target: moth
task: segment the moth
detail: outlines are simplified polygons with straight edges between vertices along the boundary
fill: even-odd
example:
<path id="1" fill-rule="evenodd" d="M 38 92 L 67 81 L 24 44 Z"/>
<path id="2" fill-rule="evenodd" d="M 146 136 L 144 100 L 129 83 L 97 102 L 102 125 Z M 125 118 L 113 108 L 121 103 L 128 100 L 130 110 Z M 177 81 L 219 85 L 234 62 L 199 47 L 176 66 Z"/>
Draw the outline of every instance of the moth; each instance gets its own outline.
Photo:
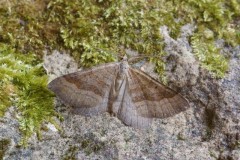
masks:
<path id="1" fill-rule="evenodd" d="M 126 125 L 139 129 L 146 129 L 150 127 L 153 118 L 166 118 L 186 110 L 190 106 L 187 100 L 179 94 L 159 82 L 140 70 L 131 67 L 128 63 L 127 57 L 125 55 L 122 61 L 105 64 L 81 71 L 64 75 L 55 79 L 49 83 L 48 87 L 62 100 L 65 105 L 71 105 L 71 113 L 89 116 L 97 115 L 101 113 L 108 112 L 121 120 Z"/>

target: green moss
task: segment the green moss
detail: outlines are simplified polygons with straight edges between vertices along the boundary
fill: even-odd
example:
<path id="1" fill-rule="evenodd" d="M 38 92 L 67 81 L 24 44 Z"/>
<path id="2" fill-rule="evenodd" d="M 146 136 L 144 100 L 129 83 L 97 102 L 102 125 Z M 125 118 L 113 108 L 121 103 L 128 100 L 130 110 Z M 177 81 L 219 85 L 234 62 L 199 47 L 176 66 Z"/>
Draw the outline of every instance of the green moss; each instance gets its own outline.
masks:
<path id="1" fill-rule="evenodd" d="M 11 104 L 10 97 L 11 89 L 11 85 L 9 84 L 4 84 L 1 80 L 0 88 L 3 90 L 0 92 L 0 117 L 2 117 L 7 109 Z"/>
<path id="2" fill-rule="evenodd" d="M 48 78 L 43 69 L 41 62 L 32 54 L 28 54 L 24 55 L 17 52 L 9 46 L 4 44 L 0 44 L 0 64 L 1 68 L 0 77 L 2 77 L 1 81 L 1 85 L 5 87 L 0 89 L 0 94 L 4 96 L 1 99 L 1 115 L 3 115 L 5 110 L 11 105 L 15 105 L 18 109 L 21 116 L 19 118 L 20 124 L 20 128 L 22 135 L 22 139 L 21 144 L 25 146 L 29 137 L 34 133 L 39 133 L 41 126 L 44 122 L 48 122 L 53 121 L 52 117 L 56 115 L 53 105 L 53 95 L 47 88 Z"/>
<path id="3" fill-rule="evenodd" d="M 54 1 L 51 1 L 48 6 L 50 11 L 49 20 L 52 23 L 57 23 L 59 27 L 61 37 L 64 43 L 64 46 L 72 51 L 75 58 L 80 61 L 82 65 L 86 67 L 106 62 L 114 61 L 115 53 L 121 52 L 121 48 L 132 48 L 140 53 L 151 54 L 157 54 L 162 47 L 161 46 L 162 38 L 159 32 L 160 22 L 156 17 L 158 17 L 158 12 L 154 4 L 150 4 L 139 1 L 70 1 L 65 1 L 58 0 Z"/>
<path id="4" fill-rule="evenodd" d="M 234 46 L 240 44 L 240 26 L 236 23 L 240 16 L 239 12 L 240 4 L 238 0 L 232 0 L 228 1 L 216 0 L 211 1 L 201 0 L 182 1 L 153 0 L 147 3 L 141 0 L 122 0 L 104 1 L 84 0 L 80 1 L 76 0 L 71 1 L 55 0 L 47 0 L 43 1 L 39 0 L 30 2 L 26 0 L 20 2 L 16 0 L 2 2 L 0 8 L 0 41 L 9 44 L 18 50 L 25 53 L 33 51 L 38 55 L 42 55 L 42 50 L 46 47 L 70 50 L 75 59 L 83 66 L 87 67 L 107 62 L 114 61 L 122 48 L 129 48 L 143 54 L 147 54 L 164 56 L 163 51 L 164 45 L 161 34 L 159 32 L 159 27 L 164 25 L 168 26 L 171 36 L 175 38 L 179 36 L 181 26 L 188 23 L 195 23 L 197 27 L 196 34 L 202 36 L 195 36 L 195 43 L 203 43 L 202 34 L 207 36 L 204 38 L 215 40 L 221 38 L 225 39 L 226 43 Z M 226 70 L 218 63 L 223 59 L 218 50 L 212 49 L 216 45 L 211 42 L 211 47 L 207 45 L 208 51 L 203 53 L 203 56 L 208 58 L 207 62 L 202 62 L 203 66 L 218 77 L 222 77 Z M 164 75 L 164 63 L 159 59 L 155 58 L 156 70 L 160 75 Z M 211 32 L 206 33 L 207 30 Z"/>
<path id="5" fill-rule="evenodd" d="M 235 22 L 239 16 L 238 10 L 240 5 L 236 0 L 225 2 L 220 0 L 208 1 L 203 0 L 197 1 L 168 1 L 164 0 L 158 1 L 154 0 L 149 3 L 142 1 L 125 0 L 111 1 L 71 1 L 51 0 L 48 6 L 51 11 L 48 20 L 52 23 L 58 23 L 61 36 L 65 47 L 71 50 L 74 54 L 75 59 L 79 60 L 83 66 L 89 66 L 114 60 L 111 54 L 120 52 L 121 48 L 129 48 L 144 54 L 159 55 L 159 59 L 155 58 L 152 62 L 156 63 L 156 71 L 164 77 L 164 64 L 160 58 L 165 55 L 163 51 L 164 46 L 161 35 L 158 28 L 163 25 L 167 25 L 173 38 L 179 36 L 181 26 L 187 23 L 195 23 L 197 26 L 196 32 L 193 38 L 193 47 L 197 57 L 206 57 L 201 61 L 203 66 L 208 70 L 216 77 L 222 78 L 227 69 L 228 61 L 219 53 L 219 49 L 215 48 L 214 40 L 221 38 L 225 39 L 226 43 L 234 46 L 240 44 L 239 31 L 239 26 Z M 205 51 L 203 52 L 199 51 L 198 45 L 203 46 Z M 210 44 L 206 43 L 205 39 L 211 40 Z"/>
<path id="6" fill-rule="evenodd" d="M 200 38 L 202 36 L 198 34 L 195 34 L 192 38 L 192 43 L 193 51 L 196 56 L 202 63 L 202 67 L 203 67 L 209 71 L 214 76 L 212 77 L 223 78 L 225 74 L 225 73 L 228 69 L 228 59 L 219 53 L 220 49 L 216 47 L 213 40 L 212 39 Z"/>
<path id="7" fill-rule="evenodd" d="M 43 14 L 46 8 L 46 1 L 39 0 L 33 1 L 29 1 L 25 0 L 21 1 L 15 0 L 10 0 L 8 1 L 2 1 L 0 7 L 0 17 L 1 21 L 0 26 L 0 42 L 7 43 L 21 52 L 26 53 L 33 51 L 38 55 L 41 55 L 43 50 L 48 42 L 48 38 L 46 33 L 51 29 L 48 26 L 48 30 L 45 30 L 45 23 Z"/>
<path id="8" fill-rule="evenodd" d="M 202 62 L 202 66 L 208 70 L 209 70 L 211 74 L 215 77 L 219 78 L 223 78 L 225 74 L 225 73 L 228 69 L 228 59 L 219 53 L 219 49 L 214 45 L 214 41 L 212 39 L 202 38 L 202 36 L 198 34 L 195 34 L 192 38 L 192 42 L 193 51 L 197 58 Z"/>
<path id="9" fill-rule="evenodd" d="M 4 156 L 4 155 L 8 148 L 10 144 L 10 140 L 8 139 L 0 139 L 0 159 L 2 160 Z"/>

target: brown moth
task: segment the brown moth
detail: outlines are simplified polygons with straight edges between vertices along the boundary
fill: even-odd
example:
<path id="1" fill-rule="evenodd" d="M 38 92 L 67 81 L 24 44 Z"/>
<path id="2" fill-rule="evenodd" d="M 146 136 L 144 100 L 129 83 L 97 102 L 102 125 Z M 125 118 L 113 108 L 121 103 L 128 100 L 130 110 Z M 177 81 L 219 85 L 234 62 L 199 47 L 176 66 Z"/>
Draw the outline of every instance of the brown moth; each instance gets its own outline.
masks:
<path id="1" fill-rule="evenodd" d="M 153 118 L 166 118 L 174 115 L 189 108 L 189 104 L 187 100 L 179 94 L 157 81 L 143 72 L 129 66 L 126 55 L 121 62 L 110 63 L 102 65 L 89 69 L 65 75 L 55 79 L 47 85 L 64 103 L 64 104 L 72 106 L 72 112 L 75 114 L 79 114 L 87 116 L 96 115 L 100 113 L 107 112 L 116 116 L 125 124 L 139 129 L 145 129 L 151 126 L 151 122 Z"/>

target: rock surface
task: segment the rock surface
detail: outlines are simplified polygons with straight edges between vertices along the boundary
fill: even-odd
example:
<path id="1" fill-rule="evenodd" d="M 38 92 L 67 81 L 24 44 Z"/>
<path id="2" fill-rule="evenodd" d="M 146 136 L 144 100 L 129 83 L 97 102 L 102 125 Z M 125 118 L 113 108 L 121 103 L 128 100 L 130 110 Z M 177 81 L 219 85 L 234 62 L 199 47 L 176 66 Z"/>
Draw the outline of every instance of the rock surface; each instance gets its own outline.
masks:
<path id="1" fill-rule="evenodd" d="M 167 56 L 167 73 L 170 87 L 184 95 L 189 101 L 191 107 L 187 111 L 166 119 L 159 119 L 154 121 L 152 128 L 146 131 L 140 131 L 124 125 L 116 118 L 111 116 L 107 113 L 93 117 L 85 117 L 78 115 L 73 115 L 69 113 L 67 107 L 57 103 L 56 109 L 63 115 L 64 121 L 59 123 L 62 128 L 63 132 L 58 132 L 54 126 L 50 124 L 46 124 L 49 130 L 43 133 L 43 139 L 39 142 L 35 135 L 29 140 L 29 148 L 23 149 L 17 146 L 21 136 L 18 129 L 18 123 L 15 116 L 14 107 L 11 107 L 4 117 L 0 119 L 0 143 L 7 140 L 11 143 L 2 143 L 3 159 L 9 160 L 16 159 L 32 160 L 67 159 L 87 159 L 91 160 L 96 159 L 100 160 L 115 159 L 123 160 L 127 159 L 146 160 L 213 160 L 217 159 L 222 160 L 226 159 L 235 160 L 240 160 L 240 60 L 239 56 L 240 52 L 240 47 L 234 49 L 230 48 L 223 48 L 232 54 L 230 61 L 229 71 L 223 79 L 219 80 L 213 79 L 209 73 L 200 67 L 199 63 L 195 58 L 188 43 L 187 38 L 192 32 L 194 28 L 190 24 L 183 27 L 183 34 L 179 39 L 175 40 L 170 37 L 165 27 L 161 28 L 161 32 L 165 39 Z M 77 64 L 68 55 L 54 51 L 53 54 L 45 56 L 45 67 L 52 78 L 71 72 L 77 71 Z M 151 64 L 145 63 L 141 68 L 153 77 L 157 77 Z"/>

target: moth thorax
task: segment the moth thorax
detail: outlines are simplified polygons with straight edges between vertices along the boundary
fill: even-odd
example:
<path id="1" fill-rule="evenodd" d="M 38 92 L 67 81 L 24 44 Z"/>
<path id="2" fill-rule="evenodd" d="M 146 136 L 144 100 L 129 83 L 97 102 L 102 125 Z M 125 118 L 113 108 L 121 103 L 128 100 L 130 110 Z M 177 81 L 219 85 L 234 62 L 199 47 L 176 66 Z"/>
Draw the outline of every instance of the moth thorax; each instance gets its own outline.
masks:
<path id="1" fill-rule="evenodd" d="M 123 74 L 127 74 L 129 66 L 127 61 L 122 61 L 120 64 L 120 73 Z"/>

